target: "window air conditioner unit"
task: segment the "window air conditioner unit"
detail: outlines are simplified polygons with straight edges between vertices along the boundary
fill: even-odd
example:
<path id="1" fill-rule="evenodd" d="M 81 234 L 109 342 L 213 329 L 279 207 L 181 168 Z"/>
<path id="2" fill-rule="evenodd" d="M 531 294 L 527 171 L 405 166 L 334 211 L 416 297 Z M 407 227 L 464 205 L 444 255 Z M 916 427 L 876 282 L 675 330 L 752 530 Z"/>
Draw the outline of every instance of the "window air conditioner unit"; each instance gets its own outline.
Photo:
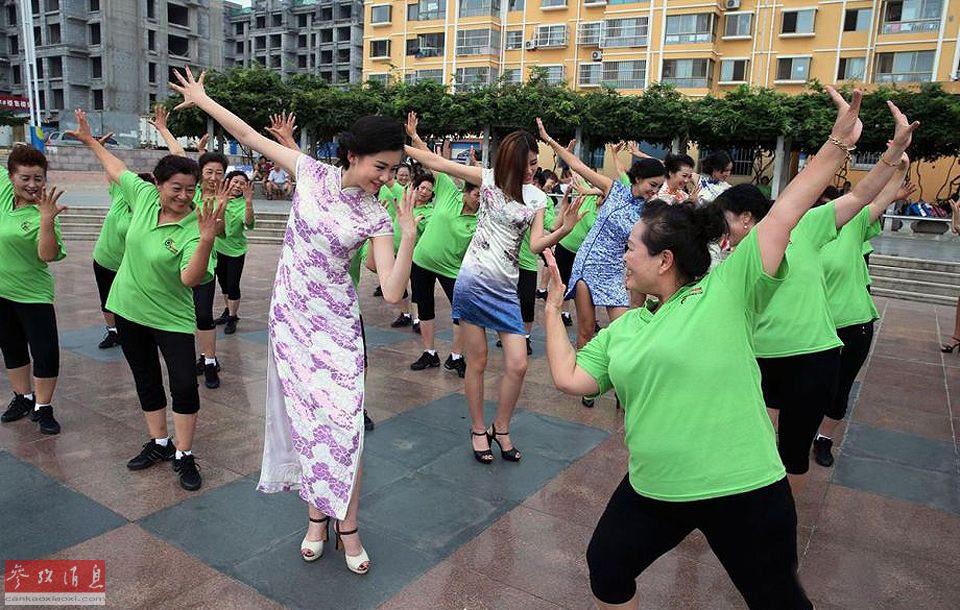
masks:
<path id="1" fill-rule="evenodd" d="M 738 10 L 741 6 L 741 0 L 725 0 L 725 8 L 728 10 Z"/>
<path id="2" fill-rule="evenodd" d="M 527 40 L 524 44 L 524 48 L 527 50 L 535 50 L 537 46 L 537 44 L 535 40 Z"/>
<path id="3" fill-rule="evenodd" d="M 602 51 L 597 50 L 599 51 L 593 51 L 591 54 L 591 59 L 594 61 L 601 61 L 603 56 L 603 55 Z"/>

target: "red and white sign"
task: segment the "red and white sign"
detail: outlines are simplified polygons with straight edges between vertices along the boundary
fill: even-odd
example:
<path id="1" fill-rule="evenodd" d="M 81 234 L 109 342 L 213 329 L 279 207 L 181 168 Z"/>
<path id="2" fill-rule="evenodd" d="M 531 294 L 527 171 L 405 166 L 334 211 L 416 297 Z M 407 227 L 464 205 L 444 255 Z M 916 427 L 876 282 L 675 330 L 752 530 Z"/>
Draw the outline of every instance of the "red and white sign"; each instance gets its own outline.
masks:
<path id="1" fill-rule="evenodd" d="M 105 605 L 105 560 L 6 560 L 5 564 L 4 581 L 4 602 L 5 606 L 28 605 L 42 605 L 47 606 L 64 605 L 68 606 L 81 605 Z"/>
<path id="2" fill-rule="evenodd" d="M 28 98 L 20 96 L 14 96 L 0 95 L 0 109 L 28 113 L 30 108 L 30 104 Z"/>

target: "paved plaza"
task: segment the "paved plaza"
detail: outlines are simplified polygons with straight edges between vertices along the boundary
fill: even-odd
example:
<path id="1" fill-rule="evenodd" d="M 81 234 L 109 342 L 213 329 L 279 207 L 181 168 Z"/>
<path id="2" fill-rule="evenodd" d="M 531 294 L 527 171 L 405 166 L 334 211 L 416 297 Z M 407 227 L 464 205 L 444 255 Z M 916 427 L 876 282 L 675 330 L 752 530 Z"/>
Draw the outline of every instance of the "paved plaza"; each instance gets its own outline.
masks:
<path id="1" fill-rule="evenodd" d="M 124 466 L 147 438 L 131 375 L 119 349 L 97 350 L 102 328 L 91 264 L 92 242 L 68 242 L 68 259 L 54 265 L 62 357 L 61 377 L 54 404 L 64 432 L 56 437 L 42 436 L 28 419 L 0 426 L 0 554 L 3 559 L 106 559 L 107 607 L 122 609 L 248 609 L 535 610 L 592 608 L 584 553 L 595 523 L 626 470 L 621 416 L 608 396 L 589 409 L 553 389 L 545 357 L 542 329 L 534 330 L 533 353 L 511 434 L 526 456 L 519 465 L 497 459 L 491 468 L 476 463 L 470 451 L 466 405 L 461 379 L 443 369 L 409 370 L 421 350 L 417 335 L 388 327 L 398 310 L 373 297 L 374 275 L 365 273 L 360 293 L 370 348 L 366 403 L 378 427 L 367 435 L 359 527 L 373 564 L 368 576 L 352 575 L 331 543 L 321 560 L 307 565 L 297 551 L 306 526 L 306 510 L 296 494 L 262 495 L 255 491 L 263 444 L 267 308 L 279 246 L 252 245 L 247 256 L 238 333 L 218 340 L 223 386 L 215 391 L 201 386 L 201 407 L 194 449 L 205 481 L 200 492 L 182 491 L 167 463 L 136 473 Z M 811 465 L 811 480 L 798 498 L 800 575 L 818 610 L 893 609 L 955 610 L 960 604 L 960 467 L 954 402 L 960 395 L 960 356 L 939 353 L 939 341 L 952 333 L 954 309 L 878 298 L 881 315 L 875 345 L 854 394 L 855 405 L 833 469 Z M 696 533 L 639 578 L 642 609 L 742 609 L 744 604 L 701 535 Z M 438 289 L 438 352 L 445 359 L 450 347 L 449 307 Z M 501 363 L 492 338 L 486 397 L 495 398 Z M 0 392 L 10 392 L 4 377 Z"/>

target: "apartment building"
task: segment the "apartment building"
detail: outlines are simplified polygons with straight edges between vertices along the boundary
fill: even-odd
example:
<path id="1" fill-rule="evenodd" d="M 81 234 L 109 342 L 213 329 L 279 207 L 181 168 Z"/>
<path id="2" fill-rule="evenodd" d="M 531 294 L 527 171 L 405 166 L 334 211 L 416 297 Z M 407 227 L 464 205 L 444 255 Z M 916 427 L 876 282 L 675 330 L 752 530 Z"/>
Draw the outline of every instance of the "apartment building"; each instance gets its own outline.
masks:
<path id="1" fill-rule="evenodd" d="M 48 128 L 59 129 L 61 120 L 72 126 L 72 110 L 77 107 L 87 108 L 94 130 L 106 125 L 121 143 L 136 145 L 139 140 L 139 116 L 168 94 L 173 69 L 189 65 L 222 68 L 224 64 L 224 34 L 226 26 L 223 0 L 32 0 L 33 32 L 36 50 L 41 118 Z M 19 3 L 15 0 L 0 0 L 0 48 L 5 52 L 0 60 L 0 89 L 14 95 L 25 95 L 25 69 Z"/>
<path id="2" fill-rule="evenodd" d="M 361 0 L 255 0 L 250 7 L 231 7 L 228 12 L 227 49 L 233 56 L 228 64 L 250 66 L 255 62 L 286 75 L 307 72 L 317 74 L 331 83 L 355 83 L 361 80 L 363 64 L 363 4 Z"/>
<path id="3" fill-rule="evenodd" d="M 774 87 L 789 93 L 798 93 L 809 78 L 823 82 L 902 83 L 960 80 L 960 0 L 718 0 L 430 0 L 366 0 L 363 77 L 374 80 L 401 79 L 411 83 L 428 78 L 460 88 L 491 83 L 500 78 L 510 82 L 522 82 L 535 65 L 543 68 L 552 82 L 566 81 L 575 90 L 607 85 L 633 94 L 655 82 L 670 82 L 692 97 L 721 92 L 741 84 Z"/>

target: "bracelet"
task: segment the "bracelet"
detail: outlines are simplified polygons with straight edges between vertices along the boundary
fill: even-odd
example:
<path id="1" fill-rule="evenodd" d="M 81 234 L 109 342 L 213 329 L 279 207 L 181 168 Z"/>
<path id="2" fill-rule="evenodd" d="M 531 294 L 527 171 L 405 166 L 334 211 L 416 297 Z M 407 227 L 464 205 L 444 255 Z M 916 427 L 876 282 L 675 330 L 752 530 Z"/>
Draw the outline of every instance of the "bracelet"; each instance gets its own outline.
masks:
<path id="1" fill-rule="evenodd" d="M 851 154 L 852 151 L 856 150 L 856 145 L 851 145 L 849 146 L 845 144 L 838 138 L 832 135 L 828 136 L 828 142 L 838 147 L 843 150 L 846 154 L 849 159 L 852 155 Z"/>
<path id="2" fill-rule="evenodd" d="M 900 164 L 898 160 L 898 162 L 892 162 L 888 161 L 881 155 L 879 158 L 880 161 L 886 165 L 890 167 L 895 168 L 899 167 Z"/>

